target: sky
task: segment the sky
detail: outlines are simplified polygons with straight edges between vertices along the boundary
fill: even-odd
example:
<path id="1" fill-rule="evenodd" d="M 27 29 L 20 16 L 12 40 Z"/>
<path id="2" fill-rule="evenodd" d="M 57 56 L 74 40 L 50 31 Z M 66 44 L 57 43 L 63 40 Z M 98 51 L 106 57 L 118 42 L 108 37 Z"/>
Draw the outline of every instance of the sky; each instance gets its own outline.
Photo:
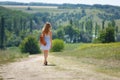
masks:
<path id="1" fill-rule="evenodd" d="M 22 2 L 28 3 L 31 2 L 36 2 L 49 3 L 55 3 L 59 4 L 66 3 L 79 4 L 90 4 L 88 5 L 97 4 L 107 5 L 105 4 L 110 5 L 120 6 L 120 0 L 0 0 L 1 1 L 9 1 Z"/>

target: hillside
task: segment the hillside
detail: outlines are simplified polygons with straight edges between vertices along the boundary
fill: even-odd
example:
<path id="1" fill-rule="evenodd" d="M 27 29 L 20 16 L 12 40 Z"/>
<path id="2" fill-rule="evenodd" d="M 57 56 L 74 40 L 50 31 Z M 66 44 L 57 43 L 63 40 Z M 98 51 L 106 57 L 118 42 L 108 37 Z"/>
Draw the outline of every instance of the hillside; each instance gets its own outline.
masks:
<path id="1" fill-rule="evenodd" d="M 34 4 L 34 6 L 29 4 L 30 5 L 9 5 L 3 4 L 5 5 L 0 5 L 3 7 L 0 7 L 0 16 L 4 15 L 5 18 L 6 16 L 6 25 L 8 32 L 7 31 L 7 36 L 9 37 L 8 33 L 11 32 L 13 29 L 13 35 L 15 31 L 15 36 L 12 37 L 12 39 L 19 36 L 19 40 L 17 37 L 17 45 L 19 45 L 19 44 L 23 38 L 27 36 L 30 32 L 33 32 L 33 34 L 37 34 L 36 37 L 38 39 L 40 32 L 45 22 L 49 21 L 52 25 L 53 33 L 53 39 L 58 38 L 62 39 L 66 42 L 72 43 L 85 42 L 91 42 L 96 38 L 99 36 L 101 30 L 105 29 L 106 27 L 110 27 L 110 26 L 114 27 L 116 41 L 120 41 L 120 8 L 119 6 L 103 5 L 95 4 L 97 5 L 86 5 L 80 4 L 72 5 L 74 4 L 69 4 L 53 5 L 55 4 L 49 5 L 50 4 L 44 5 L 39 5 L 39 6 Z M 27 35 L 22 35 L 25 33 Z M 12 19 L 11 17 L 12 14 Z M 7 12 L 8 11 L 10 12 Z M 14 41 L 13 42 L 14 44 Z"/>
<path id="2" fill-rule="evenodd" d="M 117 26 L 119 26 L 120 24 L 120 7 L 118 6 L 106 5 L 102 5 L 98 4 L 92 5 L 76 4 L 77 5 L 73 4 L 60 4 L 62 5 L 57 4 L 53 4 L 39 3 L 29 3 L 27 4 L 23 3 L 25 4 L 20 3 L 12 3 L 12 1 L 10 5 L 10 2 L 3 2 L 3 3 L 1 2 L 0 4 L 4 4 L 2 5 L 4 6 L 11 9 L 15 10 L 19 10 L 29 13 L 33 14 L 36 17 L 43 17 L 44 15 L 45 21 L 50 21 L 52 23 L 56 23 L 55 25 L 53 24 L 53 27 L 60 27 L 58 26 L 63 25 L 67 23 L 68 25 L 69 20 L 73 20 L 73 23 L 77 25 L 78 26 L 80 26 L 81 23 L 85 21 L 90 19 L 91 20 L 93 21 L 94 25 L 97 23 L 101 26 L 102 26 L 102 22 L 103 20 L 105 21 L 105 25 L 107 25 L 108 22 L 112 20 L 115 20 Z M 27 10 L 28 8 L 28 7 L 32 10 Z M 50 6 L 54 6 L 55 7 L 50 7 Z M 44 7 L 39 7 L 42 6 Z M 16 4 L 16 6 L 14 5 Z M 46 6 L 48 7 L 45 7 Z"/>

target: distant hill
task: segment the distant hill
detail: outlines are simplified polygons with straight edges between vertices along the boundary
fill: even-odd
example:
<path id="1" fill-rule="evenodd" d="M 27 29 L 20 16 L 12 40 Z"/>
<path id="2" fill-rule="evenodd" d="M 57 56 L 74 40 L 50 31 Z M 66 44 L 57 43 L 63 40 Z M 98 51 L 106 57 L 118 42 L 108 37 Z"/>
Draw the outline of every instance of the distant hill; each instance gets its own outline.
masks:
<path id="1" fill-rule="evenodd" d="M 51 21 L 49 22 L 54 23 L 53 27 L 60 27 L 58 26 L 68 24 L 68 23 L 71 19 L 75 25 L 76 26 L 80 26 L 84 21 L 84 23 L 88 20 L 92 20 L 93 24 L 95 25 L 96 23 L 101 26 L 102 26 L 102 21 L 105 21 L 105 25 L 107 26 L 107 23 L 110 21 L 115 20 L 116 24 L 116 26 L 118 26 L 119 28 L 120 22 L 120 8 L 119 6 L 105 5 L 96 4 L 94 5 L 76 4 L 57 4 L 41 3 L 34 2 L 26 3 L 15 2 L 11 2 L 5 1 L 7 2 L 0 2 L 1 7 L 3 5 L 17 6 L 15 5 L 21 6 L 19 7 L 14 7 L 14 8 L 12 7 L 9 9 L 20 10 L 24 12 L 30 13 L 34 15 L 36 24 L 38 24 L 38 22 L 42 22 L 38 20 L 42 19 L 43 22 L 47 21 Z M 49 9 L 41 8 L 37 7 L 36 8 L 33 6 L 48 6 L 48 7 L 49 8 L 49 6 L 53 6 L 57 6 L 57 9 Z M 32 9 L 27 11 L 27 6 L 31 6 L 29 7 L 28 8 Z M 26 6 L 26 7 L 22 7 L 22 6 Z M 9 8 L 8 6 L 7 8 Z"/>
<path id="2" fill-rule="evenodd" d="M 23 5 L 36 6 L 60 6 L 60 4 L 55 4 L 43 3 L 32 2 L 28 3 L 15 2 L 7 1 L 2 1 L 4 2 L 0 2 L 0 5 Z"/>
<path id="3" fill-rule="evenodd" d="M 120 6 L 104 5 L 96 4 L 92 5 L 80 4 L 71 4 L 67 3 L 61 4 L 57 4 L 47 3 L 33 2 L 27 3 L 19 2 L 5 1 L 0 1 L 0 5 L 23 5 L 36 6 L 60 6 L 69 7 L 67 6 L 71 7 L 70 6 L 74 8 L 80 7 L 84 7 L 82 8 L 87 7 L 98 7 L 96 8 L 100 7 L 102 8 L 115 7 L 120 7 Z"/>
<path id="4" fill-rule="evenodd" d="M 54 32 L 53 38 L 59 38 L 61 35 L 63 40 L 64 38 L 66 42 L 72 42 L 70 43 L 81 42 L 92 42 L 93 38 L 98 36 L 99 32 L 107 27 L 111 26 L 114 27 L 114 28 L 116 32 L 116 41 L 120 41 L 120 8 L 119 6 L 105 5 L 96 4 L 94 5 L 74 4 L 55 4 L 37 3 L 24 3 L 10 2 L 6 2 L 6 4 L 3 2 L 0 3 L 0 5 L 3 7 L 0 7 L 0 18 L 4 16 L 6 29 L 9 32 L 5 33 L 8 35 L 6 36 L 12 36 L 12 40 L 11 37 L 8 38 L 8 41 L 12 41 L 7 43 L 6 42 L 7 46 L 12 46 L 12 44 L 17 45 L 19 45 L 19 44 L 23 38 L 33 31 L 33 32 L 37 30 L 41 30 L 45 22 L 49 21 L 52 25 L 52 28 Z M 17 37 L 13 44 L 12 42 L 15 36 Z M 68 33 L 67 33 L 67 31 L 64 30 L 69 30 Z M 12 34 L 10 35 L 8 34 L 12 32 Z M 72 33 L 68 34 L 70 31 Z M 73 34 L 77 36 L 72 36 Z M 16 43 L 15 41 L 17 41 L 17 44 Z M 54 7 L 56 8 L 51 8 Z M 71 25 L 73 26 L 68 26 Z M 37 34 L 36 37 L 38 36 Z"/>

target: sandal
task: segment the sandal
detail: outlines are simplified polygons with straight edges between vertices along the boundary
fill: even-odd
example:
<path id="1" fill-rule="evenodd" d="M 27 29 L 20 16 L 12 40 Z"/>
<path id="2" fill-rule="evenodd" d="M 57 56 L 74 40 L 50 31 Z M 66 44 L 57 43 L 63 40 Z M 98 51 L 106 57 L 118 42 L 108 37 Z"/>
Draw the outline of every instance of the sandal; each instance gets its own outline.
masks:
<path id="1" fill-rule="evenodd" d="M 47 65 L 47 61 L 43 63 L 45 64 L 43 65 Z"/>

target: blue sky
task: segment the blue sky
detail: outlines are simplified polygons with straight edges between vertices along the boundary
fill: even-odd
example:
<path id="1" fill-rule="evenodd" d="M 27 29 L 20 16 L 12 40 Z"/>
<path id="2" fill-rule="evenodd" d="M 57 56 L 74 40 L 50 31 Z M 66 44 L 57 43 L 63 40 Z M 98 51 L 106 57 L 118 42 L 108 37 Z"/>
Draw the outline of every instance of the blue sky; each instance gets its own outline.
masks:
<path id="1" fill-rule="evenodd" d="M 120 0 L 0 0 L 1 1 L 10 1 L 23 2 L 28 2 L 26 3 L 31 2 L 37 2 L 50 3 L 55 3 L 59 4 L 66 3 L 79 4 L 91 4 L 89 5 L 96 4 L 101 4 L 105 5 L 103 4 L 115 5 L 120 6 Z"/>

